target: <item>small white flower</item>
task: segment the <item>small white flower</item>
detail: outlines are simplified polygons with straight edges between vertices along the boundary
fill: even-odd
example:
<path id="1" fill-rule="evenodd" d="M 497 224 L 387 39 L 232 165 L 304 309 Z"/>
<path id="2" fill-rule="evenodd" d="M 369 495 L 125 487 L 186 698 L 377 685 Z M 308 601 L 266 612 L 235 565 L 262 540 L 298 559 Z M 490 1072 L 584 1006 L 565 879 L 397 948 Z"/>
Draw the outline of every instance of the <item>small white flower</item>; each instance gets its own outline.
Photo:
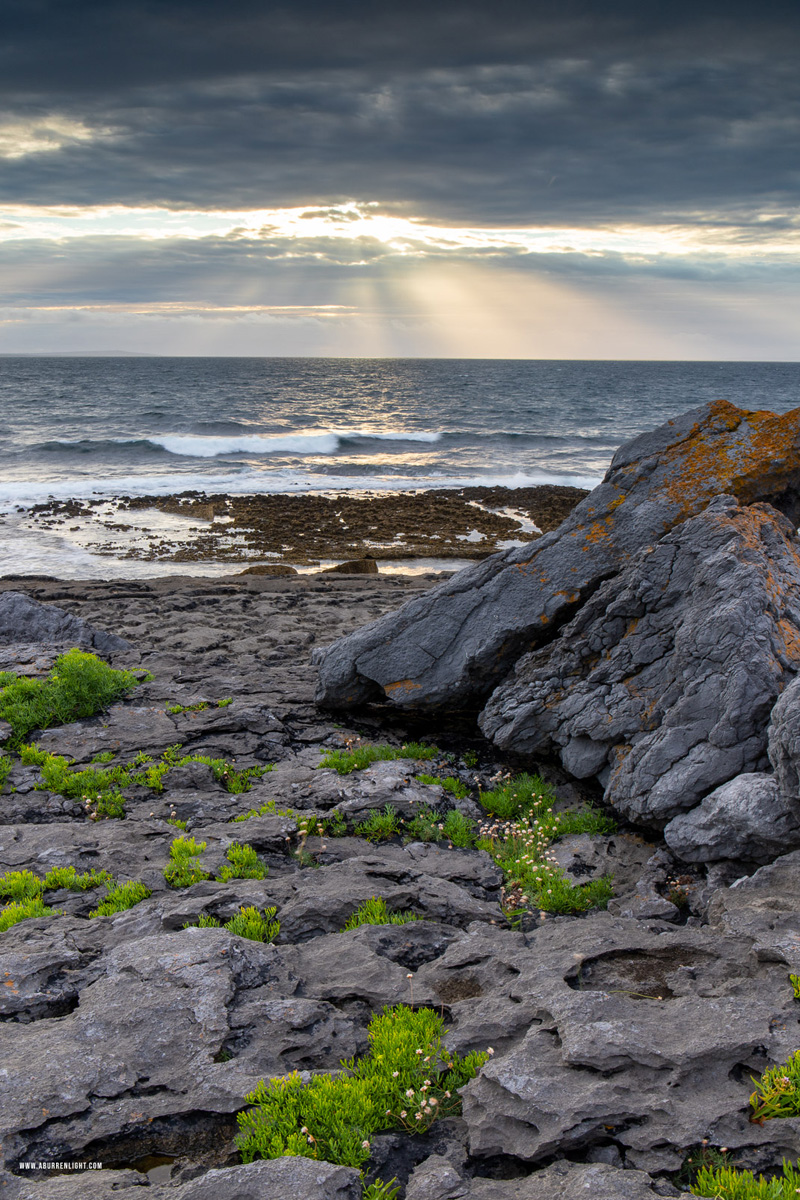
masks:
<path id="1" fill-rule="evenodd" d="M 402 1110 L 399 1115 L 400 1115 L 401 1119 L 404 1119 L 407 1115 L 407 1114 L 406 1110 Z"/>

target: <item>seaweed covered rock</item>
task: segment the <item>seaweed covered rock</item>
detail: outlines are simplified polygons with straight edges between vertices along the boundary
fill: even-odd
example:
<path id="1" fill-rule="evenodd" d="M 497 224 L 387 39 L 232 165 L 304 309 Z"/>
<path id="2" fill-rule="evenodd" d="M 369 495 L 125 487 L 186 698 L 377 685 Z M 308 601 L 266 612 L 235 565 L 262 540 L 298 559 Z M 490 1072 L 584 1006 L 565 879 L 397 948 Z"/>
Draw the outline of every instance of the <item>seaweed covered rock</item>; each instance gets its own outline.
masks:
<path id="1" fill-rule="evenodd" d="M 768 412 L 745 412 L 723 400 L 690 411 L 627 443 L 617 452 L 602 483 L 587 496 L 557 530 L 526 546 L 495 555 L 319 653 L 317 702 L 327 707 L 346 708 L 382 698 L 397 706 L 429 708 L 480 703 L 496 688 L 522 654 L 552 640 L 559 628 L 603 581 L 617 574 L 636 554 L 703 509 L 719 493 L 730 493 L 746 504 L 767 500 L 796 521 L 800 510 L 800 408 L 781 416 Z"/>

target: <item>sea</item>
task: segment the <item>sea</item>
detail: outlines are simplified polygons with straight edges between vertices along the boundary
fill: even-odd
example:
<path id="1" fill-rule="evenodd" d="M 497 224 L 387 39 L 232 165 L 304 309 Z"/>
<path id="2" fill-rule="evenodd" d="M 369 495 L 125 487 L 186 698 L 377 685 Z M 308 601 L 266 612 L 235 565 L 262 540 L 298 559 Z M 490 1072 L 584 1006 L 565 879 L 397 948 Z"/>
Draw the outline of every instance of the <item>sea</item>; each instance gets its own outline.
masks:
<path id="1" fill-rule="evenodd" d="M 100 557 L 67 530 L 42 529 L 28 518 L 33 506 L 50 498 L 106 498 L 199 491 L 209 493 L 377 492 L 484 485 L 515 487 L 552 482 L 590 488 L 598 484 L 620 444 L 691 407 L 722 397 L 743 408 L 783 412 L 800 405 L 800 363 L 496 360 L 0 356 L 0 574 L 41 572 L 66 578 L 113 578 L 157 572 L 154 565 Z M 207 574 L 215 568 L 186 564 L 183 571 Z"/>

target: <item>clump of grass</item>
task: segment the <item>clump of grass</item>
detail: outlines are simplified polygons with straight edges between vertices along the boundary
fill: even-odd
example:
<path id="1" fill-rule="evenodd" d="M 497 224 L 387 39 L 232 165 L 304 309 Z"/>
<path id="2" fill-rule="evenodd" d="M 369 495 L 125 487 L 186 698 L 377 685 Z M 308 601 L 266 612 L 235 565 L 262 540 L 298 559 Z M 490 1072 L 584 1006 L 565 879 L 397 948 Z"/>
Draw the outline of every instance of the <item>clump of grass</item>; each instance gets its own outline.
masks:
<path id="1" fill-rule="evenodd" d="M 101 764 L 105 764 L 112 761 L 115 756 L 115 752 L 111 750 L 99 753 L 93 756 L 91 760 L 91 765 Z"/>
<path id="2" fill-rule="evenodd" d="M 224 924 L 224 928 L 234 934 L 254 941 L 267 943 L 274 941 L 280 931 L 280 922 L 274 919 L 277 911 L 275 905 L 264 910 L 263 915 L 254 907 L 241 906 L 237 914 Z"/>
<path id="3" fill-rule="evenodd" d="M 42 879 L 29 870 L 11 871 L 0 877 L 0 895 L 20 900 L 41 896 L 44 891 L 66 889 L 77 892 L 86 891 L 114 881 L 111 874 L 104 870 L 99 871 L 93 868 L 90 872 L 79 874 L 74 866 L 53 867 Z"/>
<path id="4" fill-rule="evenodd" d="M 409 911 L 391 913 L 382 897 L 373 896 L 362 904 L 348 919 L 342 931 L 349 931 L 363 925 L 400 925 L 423 920 L 422 917 Z"/>
<path id="5" fill-rule="evenodd" d="M 175 715 L 190 712 L 197 712 L 207 710 L 213 707 L 221 708 L 229 706 L 232 702 L 233 697 L 227 697 L 214 703 L 209 701 L 200 701 L 193 704 L 185 705 L 178 703 L 167 706 L 166 712 L 171 715 Z"/>
<path id="6" fill-rule="evenodd" d="M 271 770 L 271 765 L 252 767 L 239 771 L 225 760 L 199 755 L 180 756 L 181 744 L 171 747 L 165 751 L 160 762 L 154 763 L 147 754 L 139 753 L 130 766 L 116 765 L 105 769 L 95 766 L 73 771 L 66 758 L 43 751 L 34 744 L 21 746 L 19 751 L 22 764 L 39 766 L 41 780 L 35 785 L 38 790 L 48 790 L 82 802 L 87 816 L 94 820 L 103 817 L 123 818 L 125 811 L 125 799 L 120 789 L 136 785 L 145 786 L 158 793 L 164 791 L 164 778 L 173 767 L 199 761 L 211 766 L 216 778 L 225 785 L 229 792 L 238 793 L 249 790 L 253 778 L 259 777 Z"/>
<path id="7" fill-rule="evenodd" d="M 111 915 L 131 908 L 151 895 L 151 890 L 145 885 L 139 881 L 130 881 L 109 888 L 106 896 L 100 904 L 89 914 L 91 918 Z"/>
<path id="8" fill-rule="evenodd" d="M 474 822 L 457 811 L 451 811 L 443 815 L 429 808 L 424 808 L 411 820 L 404 822 L 404 832 L 407 839 L 430 842 L 446 841 L 449 845 L 461 848 L 471 847 L 475 844 Z"/>
<path id="9" fill-rule="evenodd" d="M 39 766 L 40 780 L 35 786 L 37 790 L 48 790 L 83 803 L 86 814 L 91 818 L 104 817 L 122 817 L 124 813 L 124 798 L 119 788 L 131 785 L 132 777 L 126 768 L 120 765 L 103 769 L 91 766 L 81 770 L 72 770 L 66 758 L 43 751 L 34 744 L 20 746 L 20 758 L 23 764 Z"/>
<path id="10" fill-rule="evenodd" d="M 452 776 L 442 777 L 426 774 L 417 774 L 415 777 L 417 781 L 427 785 L 438 785 L 458 799 L 463 799 L 470 795 L 470 789 L 458 779 Z"/>
<path id="11" fill-rule="evenodd" d="M 55 915 L 61 915 L 59 910 L 55 910 L 45 905 L 40 895 L 25 899 L 14 901 L 0 909 L 0 932 L 5 932 L 14 925 L 24 920 L 39 917 Z"/>
<path id="12" fill-rule="evenodd" d="M 275 906 L 268 907 L 262 914 L 254 907 L 241 906 L 237 914 L 223 925 L 219 919 L 210 915 L 201 914 L 196 922 L 186 922 L 183 929 L 196 928 L 223 928 L 232 933 L 255 941 L 268 943 L 274 941 L 280 931 L 280 922 L 275 919 L 277 910 Z"/>
<path id="13" fill-rule="evenodd" d="M 14 766 L 14 761 L 10 756 L 0 753 L 0 792 L 4 787 L 6 782 Z"/>
<path id="14" fill-rule="evenodd" d="M 295 810 L 290 808 L 278 808 L 276 800 L 272 799 L 262 804 L 258 809 L 251 809 L 244 813 L 238 815 L 231 820 L 234 822 L 242 822 L 254 817 L 269 815 L 277 815 L 291 818 L 295 818 L 297 814 Z"/>
<path id="15" fill-rule="evenodd" d="M 113 876 L 106 870 L 98 870 L 93 868 L 88 872 L 79 874 L 74 866 L 54 867 L 47 873 L 42 883 L 43 891 L 65 889 L 76 892 L 82 892 L 94 889 L 104 884 L 113 885 Z"/>
<path id="16" fill-rule="evenodd" d="M 740 1170 L 727 1166 L 714 1167 L 705 1166 L 700 1169 L 691 1191 L 694 1196 L 713 1198 L 717 1200 L 794 1200 L 800 1189 L 800 1163 L 795 1167 L 784 1159 L 782 1176 L 771 1179 L 756 1177 L 749 1170 Z"/>
<path id="17" fill-rule="evenodd" d="M 297 1073 L 261 1082 L 245 1099 L 254 1107 L 237 1115 L 240 1131 L 236 1141 L 244 1162 L 293 1154 L 359 1168 L 370 1158 L 372 1135 L 382 1130 L 401 1129 L 410 1132 L 425 1132 L 437 1118 L 460 1112 L 458 1089 L 476 1074 L 487 1054 L 451 1055 L 442 1044 L 443 1020 L 432 1010 L 398 1005 L 373 1018 L 368 1029 L 370 1052 L 365 1058 L 342 1061 L 343 1075 L 316 1075 L 305 1084 Z"/>
<path id="18" fill-rule="evenodd" d="M 362 1200 L 395 1200 L 399 1197 L 400 1187 L 396 1180 L 395 1176 L 388 1183 L 378 1179 L 366 1187 L 363 1192 Z"/>
<path id="19" fill-rule="evenodd" d="M 524 774 L 508 780 L 497 788 L 479 795 L 481 804 L 494 819 L 483 823 L 479 829 L 478 847 L 487 851 L 504 873 L 504 907 L 516 914 L 526 907 L 535 907 L 546 912 L 574 915 L 595 907 L 604 908 L 613 894 L 612 882 L 609 876 L 583 885 L 572 885 L 554 859 L 549 846 L 560 837 L 576 833 L 607 833 L 614 829 L 614 823 L 595 810 L 554 812 L 556 797 L 554 790 L 539 777 Z"/>
<path id="20" fill-rule="evenodd" d="M 757 1081 L 754 1077 L 756 1087 L 750 1098 L 750 1103 L 753 1110 L 750 1120 L 761 1122 L 769 1119 L 793 1117 L 800 1115 L 800 1051 L 797 1051 L 786 1063 L 766 1070 Z"/>
<path id="21" fill-rule="evenodd" d="M 248 844 L 235 844 L 228 849 L 226 856 L 230 865 L 223 867 L 218 876 L 219 881 L 225 881 L 236 878 L 245 879 L 264 879 L 268 872 L 266 866 L 261 863 L 254 848 Z"/>
<path id="22" fill-rule="evenodd" d="M 319 768 L 334 768 L 340 775 L 347 775 L 356 770 L 361 770 L 378 761 L 389 761 L 405 758 L 420 760 L 435 759 L 440 752 L 437 747 L 424 745 L 414 742 L 405 744 L 399 748 L 383 744 L 371 744 L 361 745 L 345 750 L 336 750 L 328 752 L 320 761 Z"/>
<path id="23" fill-rule="evenodd" d="M 30 870 L 25 869 L 18 871 L 9 871 L 0 877 L 0 895 L 16 900 L 22 900 L 42 895 L 43 887 L 43 881 Z"/>
<path id="24" fill-rule="evenodd" d="M 201 914 L 198 918 L 196 924 L 192 922 L 188 922 L 184 924 L 184 928 L 198 927 L 199 928 L 217 928 L 221 927 L 221 921 L 213 916 L 205 914 Z"/>
<path id="25" fill-rule="evenodd" d="M 354 826 L 354 834 L 374 843 L 391 839 L 399 833 L 400 828 L 397 811 L 392 805 L 386 805 L 383 810 L 373 810 L 365 821 Z"/>
<path id="26" fill-rule="evenodd" d="M 789 974 L 789 980 L 793 987 L 794 997 L 795 999 L 800 1000 L 800 976 L 793 974 Z"/>
<path id="27" fill-rule="evenodd" d="M 185 832 L 188 827 L 187 821 L 177 818 L 169 818 L 166 823 L 170 824 L 170 825 L 180 829 Z"/>
<path id="28" fill-rule="evenodd" d="M 128 693 L 142 681 L 134 672 L 114 669 L 91 653 L 73 649 L 57 658 L 54 666 L 46 679 L 42 680 L 4 674 L 0 680 L 0 718 L 11 724 L 13 732 L 12 743 L 16 747 L 33 729 L 45 729 L 92 716 Z"/>
<path id="29" fill-rule="evenodd" d="M 187 887 L 197 882 L 210 878 L 210 873 L 200 864 L 200 855 L 206 848 L 207 842 L 196 842 L 194 838 L 181 837 L 174 840 L 170 848 L 170 858 L 164 870 L 165 879 L 170 887 L 175 888 Z"/>

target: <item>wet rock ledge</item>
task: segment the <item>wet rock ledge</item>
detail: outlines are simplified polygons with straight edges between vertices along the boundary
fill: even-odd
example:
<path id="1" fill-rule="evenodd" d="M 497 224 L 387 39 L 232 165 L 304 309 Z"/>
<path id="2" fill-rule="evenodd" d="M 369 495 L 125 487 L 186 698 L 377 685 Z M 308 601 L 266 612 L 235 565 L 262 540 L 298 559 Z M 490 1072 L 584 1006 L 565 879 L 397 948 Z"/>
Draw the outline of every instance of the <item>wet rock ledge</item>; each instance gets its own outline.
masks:
<path id="1" fill-rule="evenodd" d="M 800 657 L 800 554 L 797 543 L 799 415 L 747 414 L 719 402 L 621 448 L 604 483 L 556 530 L 529 546 L 497 555 L 449 580 L 338 576 L 72 584 L 31 578 L 0 581 L 0 669 L 42 675 L 69 645 L 98 649 L 115 667 L 146 668 L 154 677 L 103 714 L 38 734 L 37 745 L 84 768 L 99 758 L 131 765 L 142 752 L 193 757 L 164 775 L 164 791 L 124 786 L 125 819 L 93 819 L 92 807 L 43 788 L 35 765 L 15 764 L 0 795 L 0 871 L 105 870 L 150 889 L 140 904 L 108 916 L 91 917 L 102 891 L 48 893 L 61 915 L 23 920 L 2 934 L 2 1195 L 22 1200 L 110 1196 L 135 1186 L 163 1200 L 359 1200 L 364 1189 L 356 1171 L 300 1158 L 241 1164 L 234 1148 L 235 1114 L 260 1078 L 334 1070 L 342 1059 L 366 1052 L 369 1020 L 388 1003 L 432 1007 L 444 1017 L 450 1051 L 494 1050 L 462 1095 L 464 1109 L 416 1138 L 389 1132 L 373 1138 L 366 1180 L 397 1178 L 405 1200 L 643 1200 L 689 1190 L 688 1158 L 722 1148 L 734 1165 L 768 1173 L 800 1157 L 800 1120 L 750 1121 L 751 1078 L 799 1049 L 800 1010 L 788 975 L 800 972 L 800 738 L 796 735 Z M 474 817 L 478 790 L 520 767 L 542 770 L 566 806 L 592 800 L 617 817 L 616 832 L 563 836 L 551 849 L 571 882 L 615 876 L 609 908 L 575 917 L 503 910 L 502 875 L 486 852 L 430 842 L 369 842 L 352 827 L 391 806 L 408 819 L 425 804 Z M 423 764 L 403 756 L 345 775 L 318 766 L 323 752 L 365 742 L 414 740 L 436 742 L 442 754 Z M 203 843 L 203 879 L 172 889 L 163 875 L 179 834 Z M 223 927 L 244 906 L 276 910 L 281 930 L 273 944 L 247 940 Z M 340 931 L 356 909 L 373 895 L 424 920 Z M 259 878 L 224 878 L 231 846 L 247 841 L 268 873 Z M 200 756 L 257 771 L 245 793 Z M 347 820 L 347 836 L 305 836 L 311 817 Z M 450 790 L 422 781 L 420 767 L 463 785 Z"/>

